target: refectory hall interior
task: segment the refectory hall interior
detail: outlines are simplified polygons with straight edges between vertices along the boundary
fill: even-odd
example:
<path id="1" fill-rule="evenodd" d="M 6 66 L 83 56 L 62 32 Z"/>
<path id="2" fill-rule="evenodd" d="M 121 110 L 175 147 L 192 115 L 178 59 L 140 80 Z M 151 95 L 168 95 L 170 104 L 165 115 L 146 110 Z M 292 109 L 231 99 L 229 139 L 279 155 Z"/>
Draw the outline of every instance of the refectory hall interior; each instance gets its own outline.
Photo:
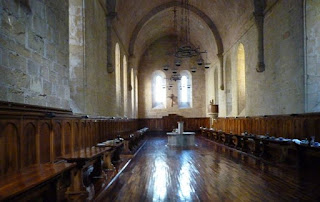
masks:
<path id="1" fill-rule="evenodd" d="M 174 201 L 320 201 L 320 0 L 0 0 L 0 201 Z"/>

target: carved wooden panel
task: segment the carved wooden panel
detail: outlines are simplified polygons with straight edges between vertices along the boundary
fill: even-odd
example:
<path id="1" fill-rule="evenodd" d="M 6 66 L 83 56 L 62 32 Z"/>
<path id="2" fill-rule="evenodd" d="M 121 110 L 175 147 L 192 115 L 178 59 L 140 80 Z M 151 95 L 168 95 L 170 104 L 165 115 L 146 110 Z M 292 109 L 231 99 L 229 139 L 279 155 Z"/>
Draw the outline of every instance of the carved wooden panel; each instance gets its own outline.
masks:
<path id="1" fill-rule="evenodd" d="M 40 132 L 39 130 L 40 138 L 40 163 L 45 163 L 50 162 L 50 154 L 51 150 L 50 141 L 50 136 L 51 128 L 50 123 L 49 121 L 45 121 L 40 123 Z"/>
<path id="2" fill-rule="evenodd" d="M 177 120 L 179 121 L 183 121 L 184 123 L 184 130 L 187 131 L 198 131 L 201 126 L 204 127 L 209 127 L 210 122 L 210 118 L 180 118 L 182 117 L 177 118 L 172 116 L 173 118 L 174 119 L 167 118 L 169 117 L 164 117 L 164 119 L 155 118 L 145 119 L 139 119 L 139 124 L 138 128 L 148 127 L 150 132 L 151 131 L 169 131 L 169 126 L 170 127 L 172 127 L 170 130 L 171 132 L 173 128 L 177 128 Z M 166 119 L 166 121 L 163 120 Z"/>
<path id="3" fill-rule="evenodd" d="M 289 138 L 295 138 L 302 139 L 307 138 L 311 136 L 315 136 L 316 140 L 320 140 L 320 114 L 301 114 L 291 116 L 287 115 L 283 115 L 260 117 L 253 117 L 241 118 L 239 123 L 237 119 L 231 118 L 220 118 L 215 122 L 214 122 L 212 127 L 218 130 L 227 131 L 225 132 L 235 131 L 239 134 L 246 131 L 246 132 L 261 135 L 268 134 L 271 136 Z M 238 124 L 235 123 L 238 122 Z"/>
<path id="4" fill-rule="evenodd" d="M 80 131 L 81 135 L 81 148 L 83 148 L 87 147 L 87 141 L 86 139 L 87 133 L 86 129 L 87 131 L 86 123 L 85 121 L 81 121 L 81 133 Z"/>
<path id="5" fill-rule="evenodd" d="M 64 150 L 65 154 L 67 154 L 71 153 L 71 134 L 72 136 L 71 131 L 71 124 L 70 122 L 66 122 L 64 125 L 64 135 L 63 133 L 64 139 L 63 137 L 64 141 Z"/>
<path id="6" fill-rule="evenodd" d="M 54 138 L 53 136 L 54 142 L 54 150 L 55 158 L 53 159 L 56 159 L 61 156 L 62 156 L 62 127 L 60 122 L 55 122 L 53 127 L 54 133 Z"/>
<path id="7" fill-rule="evenodd" d="M 81 134 L 79 128 L 79 123 L 76 121 L 74 124 L 73 132 L 74 134 L 74 150 L 76 151 L 80 150 L 81 146 Z"/>
<path id="8" fill-rule="evenodd" d="M 13 121 L 8 121 L 7 123 L 5 120 L 3 125 L 2 123 L 2 127 L 0 133 L 0 176 L 4 175 L 4 174 L 17 171 L 19 168 L 19 162 L 20 144 L 20 140 L 17 122 Z"/>
<path id="9" fill-rule="evenodd" d="M 114 138 L 120 133 L 134 131 L 138 130 L 138 121 L 134 120 L 86 119 L 82 119 L 78 116 L 74 116 L 68 111 L 56 109 L 14 104 L 0 103 L 0 176 L 10 173 L 31 165 L 39 163 L 45 163 L 57 160 L 58 157 L 83 148 L 96 145 L 99 142 Z M 49 112 L 55 113 L 53 118 Z"/>
<path id="10" fill-rule="evenodd" d="M 36 144 L 36 127 L 34 122 L 24 121 L 27 123 L 26 124 L 23 128 L 23 133 L 21 147 L 22 145 L 22 151 L 21 155 L 22 159 L 22 167 L 26 167 L 28 166 L 36 163 L 36 149 L 37 151 Z"/>
<path id="11" fill-rule="evenodd" d="M 87 136 L 86 142 L 87 140 L 87 146 L 85 147 L 91 147 L 92 145 L 92 131 L 91 122 L 88 121 L 87 124 L 87 133 L 86 138 Z"/>

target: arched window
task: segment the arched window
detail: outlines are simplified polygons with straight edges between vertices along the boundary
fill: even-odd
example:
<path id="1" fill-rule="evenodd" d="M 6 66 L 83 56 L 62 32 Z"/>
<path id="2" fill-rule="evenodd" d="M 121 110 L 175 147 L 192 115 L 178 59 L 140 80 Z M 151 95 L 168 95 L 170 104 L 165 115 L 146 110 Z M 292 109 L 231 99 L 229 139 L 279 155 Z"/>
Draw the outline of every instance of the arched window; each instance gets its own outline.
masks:
<path id="1" fill-rule="evenodd" d="M 131 106 L 132 114 L 132 118 L 134 118 L 135 104 L 135 99 L 134 94 L 135 94 L 134 79 L 134 70 L 135 69 L 131 68 Z"/>
<path id="2" fill-rule="evenodd" d="M 179 90 L 178 94 L 179 102 L 179 108 L 188 108 L 192 107 L 192 78 L 190 72 L 186 70 L 182 70 L 180 74 L 181 75 L 181 79 L 178 84 L 179 86 L 178 90 Z"/>
<path id="3" fill-rule="evenodd" d="M 116 97 L 116 101 L 118 106 L 121 100 L 121 72 L 120 55 L 120 48 L 118 43 L 116 43 L 115 50 L 115 77 Z"/>
<path id="4" fill-rule="evenodd" d="M 226 70 L 225 68 L 226 75 L 225 73 L 226 79 L 226 111 L 226 115 L 229 116 L 231 115 L 232 111 L 232 85 L 231 68 L 231 60 L 229 55 L 226 60 Z"/>
<path id="5" fill-rule="evenodd" d="M 166 86 L 165 74 L 161 71 L 156 71 L 153 73 L 152 80 L 152 108 L 158 108 L 156 109 L 165 108 L 166 106 L 166 90 L 165 86 Z"/>
<path id="6" fill-rule="evenodd" d="M 128 77 L 127 70 L 127 60 L 125 55 L 124 54 L 123 61 L 123 95 L 124 111 L 124 115 L 127 116 L 128 114 L 127 106 L 128 104 L 127 105 L 128 100 L 127 96 L 128 88 L 127 90 L 128 85 L 127 78 Z"/>
<path id="7" fill-rule="evenodd" d="M 241 114 L 245 108 L 246 102 L 246 98 L 245 100 L 246 95 L 245 82 L 245 52 L 243 44 L 240 43 L 239 48 L 238 46 L 237 65 L 237 75 L 238 93 L 238 114 Z"/>

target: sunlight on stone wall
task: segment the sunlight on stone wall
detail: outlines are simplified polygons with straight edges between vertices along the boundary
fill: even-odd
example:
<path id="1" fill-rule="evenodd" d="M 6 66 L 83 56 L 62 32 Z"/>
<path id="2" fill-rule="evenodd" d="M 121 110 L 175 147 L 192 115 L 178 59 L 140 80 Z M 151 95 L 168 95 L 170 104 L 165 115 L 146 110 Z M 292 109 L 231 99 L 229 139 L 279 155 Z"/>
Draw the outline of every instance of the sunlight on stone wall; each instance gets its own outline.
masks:
<path id="1" fill-rule="evenodd" d="M 245 108 L 246 102 L 246 89 L 245 78 L 246 80 L 245 73 L 245 52 L 244 47 L 241 43 L 238 48 L 237 63 L 237 79 L 238 103 L 238 114 L 240 115 Z"/>
<path id="2" fill-rule="evenodd" d="M 307 82 L 306 86 L 307 96 L 307 103 L 306 101 L 307 109 L 306 107 L 307 112 L 320 112 L 320 19 L 320 1 L 314 0 L 306 0 L 306 23 L 307 45 L 307 73 Z"/>

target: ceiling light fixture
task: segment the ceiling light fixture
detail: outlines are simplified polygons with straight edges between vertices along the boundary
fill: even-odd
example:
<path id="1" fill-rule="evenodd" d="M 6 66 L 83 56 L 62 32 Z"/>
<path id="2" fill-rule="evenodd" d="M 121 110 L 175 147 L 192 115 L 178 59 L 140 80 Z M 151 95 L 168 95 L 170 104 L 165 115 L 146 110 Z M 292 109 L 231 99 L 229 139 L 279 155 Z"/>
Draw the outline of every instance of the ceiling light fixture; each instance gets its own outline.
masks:
<path id="1" fill-rule="evenodd" d="M 191 44 L 190 39 L 190 9 L 189 0 L 181 0 L 181 8 L 179 18 L 179 23 L 178 25 L 177 9 L 174 5 L 173 12 L 173 18 L 174 32 L 178 38 L 175 42 L 175 50 L 173 55 L 175 56 L 174 61 L 174 66 L 179 67 L 182 65 L 182 59 L 187 58 L 198 57 L 197 62 L 198 66 L 202 66 L 203 64 L 206 69 L 210 67 L 210 62 L 209 64 L 206 56 L 206 63 L 202 58 L 201 54 L 206 53 L 207 55 L 207 51 L 201 51 L 199 47 L 195 47 Z M 163 71 L 168 71 L 170 68 L 169 63 L 163 66 Z M 197 69 L 196 67 L 191 67 L 190 69 L 192 73 L 196 73 Z M 173 67 L 172 74 L 178 74 L 178 69 Z M 181 78 L 181 77 L 174 76 L 175 80 Z"/>

